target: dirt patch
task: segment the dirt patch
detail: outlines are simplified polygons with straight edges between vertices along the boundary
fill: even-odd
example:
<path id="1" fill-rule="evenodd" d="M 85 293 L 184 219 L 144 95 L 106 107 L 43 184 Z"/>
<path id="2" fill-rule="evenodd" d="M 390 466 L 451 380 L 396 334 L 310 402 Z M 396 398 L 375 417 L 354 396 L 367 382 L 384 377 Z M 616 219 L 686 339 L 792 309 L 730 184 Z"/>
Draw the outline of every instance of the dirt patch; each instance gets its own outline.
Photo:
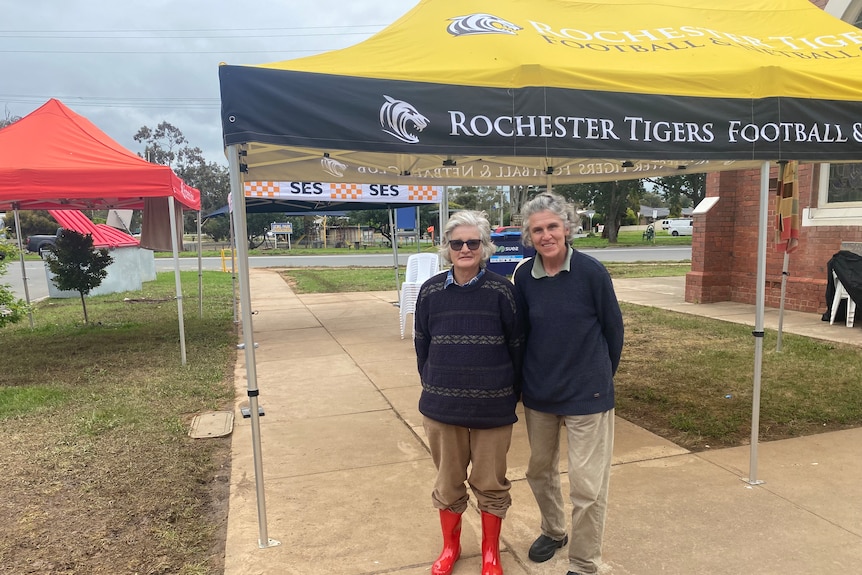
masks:
<path id="1" fill-rule="evenodd" d="M 0 511 L 5 519 L 0 535 L 0 573 L 53 575 L 58 574 L 104 575 L 133 574 L 173 574 L 198 575 L 223 573 L 230 477 L 230 438 L 180 441 L 173 445 L 149 446 L 140 450 L 120 432 L 106 439 L 89 437 L 71 439 L 65 428 L 53 428 L 42 431 L 22 421 L 4 421 L 6 440 L 0 462 L 5 472 L 0 484 L 3 491 Z M 190 456 L 191 451 L 201 451 L 201 455 Z"/>

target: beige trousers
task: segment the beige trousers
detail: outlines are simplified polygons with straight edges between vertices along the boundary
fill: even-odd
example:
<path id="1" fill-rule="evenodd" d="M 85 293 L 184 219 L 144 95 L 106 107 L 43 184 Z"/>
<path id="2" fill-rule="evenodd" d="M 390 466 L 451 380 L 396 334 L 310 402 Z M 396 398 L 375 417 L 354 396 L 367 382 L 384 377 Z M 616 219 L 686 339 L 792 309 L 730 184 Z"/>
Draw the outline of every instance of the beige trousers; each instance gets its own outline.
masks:
<path id="1" fill-rule="evenodd" d="M 525 409 L 525 418 L 531 452 L 526 476 L 541 513 L 541 530 L 544 535 L 559 541 L 566 535 L 566 521 L 559 470 L 560 444 L 560 428 L 565 427 L 568 446 L 568 475 L 570 486 L 569 493 L 572 505 L 570 542 L 568 546 L 570 570 L 585 575 L 597 574 L 600 565 L 614 437 L 614 409 L 596 414 L 577 416 L 563 416 Z"/>
<path id="2" fill-rule="evenodd" d="M 507 465 L 507 455 L 511 442 L 513 425 L 489 429 L 475 429 L 445 424 L 423 416 L 423 424 L 429 444 L 433 462 L 438 471 L 432 496 L 433 505 L 439 509 L 448 509 L 456 513 L 464 513 L 469 498 L 465 481 L 469 484 L 475 496 L 480 510 L 504 518 L 511 503 L 510 489 L 511 485 L 506 477 Z M 468 464 L 471 468 L 468 477 Z"/>

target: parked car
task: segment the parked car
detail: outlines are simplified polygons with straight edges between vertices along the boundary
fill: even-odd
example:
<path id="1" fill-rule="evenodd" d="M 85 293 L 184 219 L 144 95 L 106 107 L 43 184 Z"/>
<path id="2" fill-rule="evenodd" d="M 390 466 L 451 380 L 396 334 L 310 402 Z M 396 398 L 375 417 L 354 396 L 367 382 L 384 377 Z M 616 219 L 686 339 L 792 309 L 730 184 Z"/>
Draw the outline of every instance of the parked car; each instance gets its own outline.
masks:
<path id="1" fill-rule="evenodd" d="M 669 220 L 669 224 L 668 231 L 670 235 L 677 236 L 692 235 L 693 231 L 693 219 L 675 219 L 673 220 Z"/>
<path id="2" fill-rule="evenodd" d="M 58 228 L 54 235 L 32 235 L 27 238 L 27 244 L 26 248 L 28 252 L 37 253 L 44 259 L 46 257 L 46 253 L 53 250 L 56 240 L 62 233 L 62 228 Z"/>
<path id="3" fill-rule="evenodd" d="M 691 218 L 667 218 L 669 219 L 664 219 L 660 221 L 660 226 L 662 230 L 668 231 L 672 223 L 672 222 L 680 220 L 683 222 Z"/>

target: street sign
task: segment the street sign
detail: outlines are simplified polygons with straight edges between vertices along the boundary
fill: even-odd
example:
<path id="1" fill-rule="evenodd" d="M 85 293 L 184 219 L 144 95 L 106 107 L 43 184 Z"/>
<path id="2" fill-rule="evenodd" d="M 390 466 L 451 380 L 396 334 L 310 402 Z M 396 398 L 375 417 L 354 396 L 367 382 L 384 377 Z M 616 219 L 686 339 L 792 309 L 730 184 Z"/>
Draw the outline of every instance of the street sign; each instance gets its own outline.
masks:
<path id="1" fill-rule="evenodd" d="M 292 234 L 292 222 L 284 222 L 280 223 L 276 222 L 271 222 L 271 231 L 274 233 L 283 233 Z"/>

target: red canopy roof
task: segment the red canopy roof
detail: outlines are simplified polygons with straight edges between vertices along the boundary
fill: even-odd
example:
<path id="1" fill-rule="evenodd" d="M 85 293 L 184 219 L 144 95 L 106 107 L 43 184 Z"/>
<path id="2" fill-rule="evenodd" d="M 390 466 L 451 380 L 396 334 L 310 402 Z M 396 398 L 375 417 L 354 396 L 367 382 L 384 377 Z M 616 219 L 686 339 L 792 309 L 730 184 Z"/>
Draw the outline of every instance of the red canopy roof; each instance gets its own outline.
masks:
<path id="1" fill-rule="evenodd" d="M 112 248 L 132 246 L 139 246 L 139 241 L 130 235 L 105 224 L 95 224 L 82 212 L 78 210 L 49 210 L 50 215 L 65 229 L 70 229 L 83 234 L 91 234 L 95 248 L 107 247 Z"/>
<path id="2" fill-rule="evenodd" d="M 144 198 L 173 197 L 187 209 L 200 210 L 200 191 L 187 185 L 167 166 L 147 162 L 112 139 L 84 117 L 77 114 L 55 99 L 51 100 L 20 120 L 0 130 L 0 211 L 15 209 L 142 209 Z"/>

